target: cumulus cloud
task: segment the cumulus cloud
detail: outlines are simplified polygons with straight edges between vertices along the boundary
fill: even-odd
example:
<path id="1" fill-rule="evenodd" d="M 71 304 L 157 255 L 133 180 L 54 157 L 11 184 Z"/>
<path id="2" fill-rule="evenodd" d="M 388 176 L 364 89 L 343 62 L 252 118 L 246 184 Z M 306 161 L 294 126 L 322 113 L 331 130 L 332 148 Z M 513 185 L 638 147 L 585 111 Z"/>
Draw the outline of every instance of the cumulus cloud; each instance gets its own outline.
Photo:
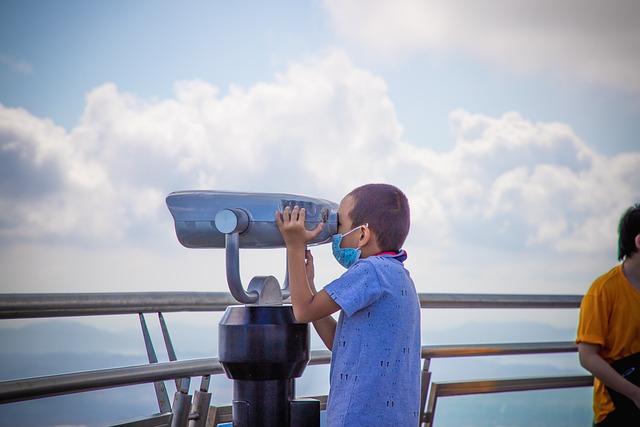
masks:
<path id="1" fill-rule="evenodd" d="M 569 254 L 614 254 L 616 226 L 621 212 L 630 204 L 640 199 L 640 192 L 635 184 L 640 178 L 640 171 L 632 164 L 640 162 L 640 153 L 630 153 L 611 158 L 600 155 L 581 142 L 566 125 L 554 123 L 532 123 L 514 112 L 495 118 L 458 111 L 450 114 L 456 137 L 456 145 L 450 152 L 439 155 L 415 153 L 414 160 L 422 155 L 422 170 L 415 185 L 408 187 L 414 208 L 414 233 L 431 242 L 431 248 L 475 248 L 479 250 L 495 250 L 504 254 L 546 251 L 562 256 Z"/>
<path id="2" fill-rule="evenodd" d="M 383 79 L 353 65 L 346 54 L 338 52 L 292 64 L 287 71 L 270 82 L 263 82 L 247 88 L 232 86 L 225 92 L 201 80 L 177 82 L 174 98 L 148 100 L 119 90 L 112 84 L 101 85 L 89 93 L 81 122 L 69 132 L 23 110 L 0 107 L 0 162 L 3 180 L 0 189 L 0 238 L 5 242 L 56 238 L 96 242 L 125 240 L 133 244 L 140 235 L 166 233 L 170 220 L 163 198 L 173 190 L 204 189 L 287 192 L 313 195 L 337 201 L 352 188 L 365 182 L 390 182 L 403 188 L 411 199 L 413 244 L 455 248 L 470 243 L 504 251 L 541 248 L 559 253 L 597 253 L 614 245 L 616 220 L 626 206 L 640 199 L 639 153 L 627 153 L 611 158 L 601 155 L 580 140 L 568 125 L 557 122 L 534 123 L 514 111 L 494 118 L 461 110 L 451 112 L 450 122 L 456 145 L 448 152 L 438 153 L 406 143 Z"/>
<path id="3" fill-rule="evenodd" d="M 108 182 L 92 169 L 99 168 L 92 160 L 85 162 L 77 148 L 73 146 L 66 131 L 49 120 L 34 117 L 25 110 L 6 108 L 0 105 L 0 172 L 2 179 L 0 185 L 0 237 L 17 239 L 47 237 L 54 235 L 67 235 L 73 231 L 90 234 L 100 230 L 105 218 L 100 215 L 107 210 L 93 212 L 90 216 L 85 215 L 96 205 L 97 194 L 92 194 L 96 190 L 103 190 Z M 110 232 L 103 229 L 104 234 Z"/>
<path id="4" fill-rule="evenodd" d="M 472 185 L 452 185 L 440 199 L 450 207 L 444 210 L 454 212 L 451 233 L 468 232 L 486 237 L 482 241 L 508 242 L 529 247 L 539 245 L 552 248 L 559 252 L 595 251 L 605 242 L 612 246 L 618 218 L 624 208 L 640 198 L 640 192 L 635 184 L 640 178 L 640 171 L 632 164 L 640 161 L 640 153 L 630 153 L 611 158 L 600 155 L 581 141 L 567 125 L 556 123 L 533 123 L 514 112 L 506 113 L 499 119 L 457 111 L 451 114 L 456 134 L 456 145 L 449 155 L 455 171 L 452 179 L 461 178 Z M 481 231 L 473 232 L 480 225 Z"/>
<path id="5" fill-rule="evenodd" d="M 2 173 L 11 176 L 2 187 L 2 235 L 4 239 L 44 236 L 119 239 L 135 229 L 161 224 L 168 215 L 163 203 L 165 195 L 174 190 L 212 188 L 231 190 L 276 191 L 318 194 L 337 199 L 345 189 L 362 182 L 365 176 L 379 181 L 384 175 L 371 170 L 384 170 L 385 152 L 391 151 L 401 132 L 382 79 L 353 66 L 345 54 L 337 52 L 326 57 L 291 66 L 287 73 L 279 76 L 271 83 L 259 83 L 249 88 L 231 87 L 223 97 L 217 88 L 201 81 L 178 82 L 175 86 L 175 99 L 143 100 L 133 94 L 121 93 L 114 84 L 104 84 L 87 94 L 85 111 L 79 124 L 69 134 L 51 122 L 37 118 L 22 110 L 2 107 L 0 115 L 0 163 L 13 165 Z M 359 159 L 368 161 L 360 166 L 360 174 L 351 173 L 345 165 Z M 39 189 L 38 197 L 24 200 L 31 187 Z M 15 215 L 15 205 L 21 214 Z"/>
<path id="6" fill-rule="evenodd" d="M 519 2 L 496 0 L 477 2 L 470 0 L 404 0 L 395 2 L 358 0 L 325 0 L 324 3 L 337 30 L 346 37 L 381 54 L 392 56 L 430 52 L 456 51 L 526 72 L 554 72 L 565 76 L 640 93 L 640 78 L 637 71 L 640 67 L 640 27 L 636 24 L 640 13 L 640 3 L 633 0 L 617 0 L 609 2 L 590 0 Z"/>

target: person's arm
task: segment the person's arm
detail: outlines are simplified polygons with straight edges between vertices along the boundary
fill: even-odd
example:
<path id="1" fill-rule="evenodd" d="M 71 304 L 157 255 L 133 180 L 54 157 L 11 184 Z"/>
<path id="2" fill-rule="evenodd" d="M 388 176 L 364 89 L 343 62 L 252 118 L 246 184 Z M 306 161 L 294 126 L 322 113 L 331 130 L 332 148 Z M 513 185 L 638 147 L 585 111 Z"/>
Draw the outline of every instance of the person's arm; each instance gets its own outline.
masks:
<path id="1" fill-rule="evenodd" d="M 606 385 L 612 389 L 626 396 L 634 402 L 639 409 L 640 407 L 640 388 L 624 378 L 623 376 L 614 369 L 599 355 L 600 345 L 581 342 L 578 345 L 578 351 L 580 364 Z"/>
<path id="2" fill-rule="evenodd" d="M 323 223 L 311 231 L 305 229 L 304 222 L 306 213 L 304 208 L 300 209 L 296 205 L 292 210 L 286 206 L 281 218 L 279 212 L 276 212 L 276 222 L 286 244 L 291 300 L 296 320 L 303 323 L 314 322 L 325 318 L 338 311 L 340 307 L 324 290 L 314 294 L 307 280 L 306 267 L 306 245 L 322 231 Z M 320 325 L 322 330 L 328 321 L 323 321 Z"/>
<path id="3" fill-rule="evenodd" d="M 331 352 L 333 344 L 335 335 L 337 321 L 330 315 L 320 319 L 313 322 L 314 327 L 325 345 Z"/>
<path id="4" fill-rule="evenodd" d="M 323 342 L 329 350 L 332 350 L 333 343 L 335 335 L 336 327 L 337 323 L 333 317 L 330 315 L 323 318 L 313 321 L 314 328 Z M 314 296 L 318 293 L 316 290 L 314 280 L 315 275 L 313 257 L 310 250 L 306 250 L 306 275 L 310 291 Z M 323 290 L 321 292 L 327 292 Z"/>

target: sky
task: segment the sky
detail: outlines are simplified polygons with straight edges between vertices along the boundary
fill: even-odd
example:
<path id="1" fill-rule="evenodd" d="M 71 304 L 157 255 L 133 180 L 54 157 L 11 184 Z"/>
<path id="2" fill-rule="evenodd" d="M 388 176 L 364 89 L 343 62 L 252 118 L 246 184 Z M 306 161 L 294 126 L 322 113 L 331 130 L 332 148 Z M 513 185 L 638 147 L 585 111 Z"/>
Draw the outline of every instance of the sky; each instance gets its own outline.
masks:
<path id="1" fill-rule="evenodd" d="M 173 191 L 203 189 L 300 194 L 338 201 L 353 188 L 372 181 L 395 184 L 407 194 L 411 207 L 411 231 L 405 246 L 410 258 L 406 262 L 419 292 L 450 293 L 584 294 L 593 280 L 617 264 L 617 222 L 626 208 L 640 199 L 640 3 L 630 0 L 505 1 L 344 0 L 278 1 L 112 1 L 108 2 L 0 0 L 0 291 L 12 292 L 226 291 L 223 249 L 186 249 L 178 243 L 164 198 Z M 245 286 L 254 275 L 285 276 L 283 249 L 241 251 L 241 272 Z M 342 272 L 326 245 L 314 249 L 318 288 Z M 504 319 L 526 314 L 509 312 Z M 564 316 L 574 322 L 576 312 Z"/>

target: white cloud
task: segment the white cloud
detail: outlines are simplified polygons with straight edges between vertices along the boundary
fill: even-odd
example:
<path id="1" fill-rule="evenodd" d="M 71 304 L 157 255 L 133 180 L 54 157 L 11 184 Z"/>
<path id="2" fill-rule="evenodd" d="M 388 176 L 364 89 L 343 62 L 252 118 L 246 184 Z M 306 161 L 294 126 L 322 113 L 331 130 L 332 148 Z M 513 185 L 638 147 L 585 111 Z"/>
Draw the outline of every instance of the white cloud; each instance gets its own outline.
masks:
<path id="1" fill-rule="evenodd" d="M 259 83 L 249 88 L 231 87 L 227 95 L 220 97 L 218 89 L 202 81 L 179 82 L 175 85 L 175 99 L 143 100 L 132 94 L 122 93 L 112 84 L 105 84 L 88 93 L 84 114 L 79 124 L 69 133 L 52 123 L 22 111 L 3 107 L 0 135 L 4 163 L 10 164 L 21 177 L 3 184 L 2 203 L 7 207 L 18 203 L 22 213 L 17 221 L 5 208 L 5 226 L 1 232 L 4 238 L 34 236 L 73 236 L 85 238 L 121 238 L 133 228 L 144 228 L 162 221 L 168 215 L 163 203 L 164 196 L 173 190 L 209 188 L 320 194 L 338 200 L 345 190 L 369 179 L 383 180 L 385 165 L 401 133 L 383 81 L 367 71 L 353 67 L 344 53 L 336 52 L 325 57 L 294 65 L 272 83 Z M 22 194 L 30 183 L 42 193 L 36 199 L 22 200 Z M 37 173 L 43 161 L 51 163 L 52 177 Z M 360 158 L 359 167 L 350 168 Z"/>
<path id="2" fill-rule="evenodd" d="M 548 246 L 559 252 L 596 252 L 604 246 L 608 248 L 615 244 L 614 237 L 618 217 L 626 206 L 640 199 L 640 192 L 635 184 L 640 178 L 640 171 L 635 165 L 640 164 L 640 152 L 630 153 L 612 158 L 606 158 L 585 145 L 566 125 L 555 123 L 532 123 L 514 112 L 506 113 L 498 119 L 455 110 L 451 115 L 456 137 L 456 145 L 450 153 L 446 154 L 448 171 L 439 175 L 443 180 L 439 199 L 449 214 L 451 234 L 467 234 L 484 236 L 489 233 L 498 246 L 506 244 L 527 247 Z"/>
<path id="3" fill-rule="evenodd" d="M 346 37 L 383 55 L 394 56 L 421 53 L 459 52 L 507 66 L 515 70 L 529 72 L 549 71 L 562 74 L 569 79 L 580 79 L 640 93 L 640 78 L 637 71 L 640 67 L 640 27 L 636 24 L 640 13 L 640 3 L 633 0 L 618 0 L 607 2 L 588 0 L 517 2 L 506 0 L 494 0 L 479 2 L 471 0 L 404 0 L 392 2 L 381 0 L 325 0 L 324 3 L 337 30 Z"/>
<path id="4" fill-rule="evenodd" d="M 540 274 L 540 263 L 578 271 L 578 258 L 599 269 L 593 259 L 613 260 L 615 249 L 617 219 L 624 208 L 640 199 L 640 152 L 627 153 L 611 158 L 601 155 L 580 140 L 568 125 L 560 123 L 533 123 L 514 111 L 495 118 L 460 110 L 450 113 L 455 147 L 441 154 L 406 144 L 383 79 L 353 65 L 343 52 L 336 52 L 294 64 L 272 82 L 263 82 L 247 88 L 231 87 L 226 94 L 204 81 L 177 82 L 173 99 L 145 100 L 106 84 L 89 92 L 82 121 L 70 132 L 24 111 L 0 106 L 0 240 L 14 261 L 25 251 L 8 249 L 19 242 L 32 242 L 41 254 L 60 241 L 67 247 L 100 247 L 104 253 L 113 244 L 163 252 L 176 243 L 164 198 L 170 191 L 206 188 L 228 190 L 290 192 L 317 196 L 337 201 L 353 187 L 366 182 L 386 181 L 404 188 L 412 204 L 412 234 L 408 242 L 413 254 L 414 276 L 424 283 L 440 283 L 441 291 L 453 291 L 451 283 L 472 279 L 489 284 L 520 269 Z M 132 264 L 124 254 L 136 251 L 130 248 L 121 255 L 99 255 L 123 270 L 104 274 L 105 281 L 123 281 Z M 161 283 L 166 266 L 145 286 L 164 289 L 175 283 Z M 321 272 L 320 283 L 331 278 Z M 320 255 L 317 263 L 330 264 Z M 144 266 L 153 265 L 153 260 L 145 259 Z M 14 271 L 10 278 L 17 280 L 20 275 Z"/>

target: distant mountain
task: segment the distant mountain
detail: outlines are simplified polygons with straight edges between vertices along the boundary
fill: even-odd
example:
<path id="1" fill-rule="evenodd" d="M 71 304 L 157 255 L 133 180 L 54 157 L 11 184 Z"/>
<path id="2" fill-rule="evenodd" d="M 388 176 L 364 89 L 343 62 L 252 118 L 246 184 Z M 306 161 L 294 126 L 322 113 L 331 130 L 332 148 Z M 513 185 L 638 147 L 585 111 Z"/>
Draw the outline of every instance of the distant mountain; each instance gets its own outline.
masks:
<path id="1" fill-rule="evenodd" d="M 544 323 L 518 321 L 520 322 L 478 322 L 468 323 L 443 330 L 430 329 L 428 324 L 423 329 L 423 344 L 457 344 L 490 343 L 527 342 L 571 341 L 575 339 L 576 332 L 575 328 L 557 328 Z"/>
<path id="2" fill-rule="evenodd" d="M 16 328 L 0 328 L 0 354 L 13 354 L 17 353 L 36 354 L 69 353 L 93 353 L 131 355 L 146 355 L 145 347 L 141 328 L 135 329 L 128 329 L 121 332 L 113 332 L 108 330 L 71 321 L 53 319 Z M 181 353 L 196 354 L 200 357 L 215 357 L 217 353 L 217 325 L 209 325 L 197 326 L 178 323 L 168 325 L 169 332 L 177 355 L 181 359 Z M 147 320 L 155 350 L 159 360 L 167 360 L 164 342 L 157 325 Z"/>
<path id="3" fill-rule="evenodd" d="M 57 320 L 48 320 L 41 323 L 31 324 L 17 328 L 0 328 L 0 354 L 22 353 L 37 354 L 66 353 L 91 353 L 102 352 L 115 354 L 120 353 L 125 349 L 130 353 L 144 354 L 144 344 L 141 333 L 130 330 L 123 333 L 116 333 L 71 321 Z"/>
<path id="4" fill-rule="evenodd" d="M 31 324 L 16 328 L 3 328 L 0 323 L 0 354 L 21 353 L 38 354 L 71 353 L 146 354 L 141 329 L 129 329 L 119 333 L 67 320 L 48 320 L 35 324 Z M 473 322 L 443 330 L 435 330 L 426 325 L 423 329 L 423 344 L 456 344 L 555 341 L 573 341 L 575 337 L 575 329 L 567 328 L 556 328 L 546 324 L 533 322 L 489 322 L 485 323 Z M 206 357 L 216 357 L 218 325 L 191 325 L 176 323 L 168 325 L 172 341 L 179 358 L 181 353 Z M 159 358 L 166 354 L 163 340 L 156 325 L 148 321 L 156 351 Z M 320 349 L 320 342 L 314 339 L 313 346 Z"/>

